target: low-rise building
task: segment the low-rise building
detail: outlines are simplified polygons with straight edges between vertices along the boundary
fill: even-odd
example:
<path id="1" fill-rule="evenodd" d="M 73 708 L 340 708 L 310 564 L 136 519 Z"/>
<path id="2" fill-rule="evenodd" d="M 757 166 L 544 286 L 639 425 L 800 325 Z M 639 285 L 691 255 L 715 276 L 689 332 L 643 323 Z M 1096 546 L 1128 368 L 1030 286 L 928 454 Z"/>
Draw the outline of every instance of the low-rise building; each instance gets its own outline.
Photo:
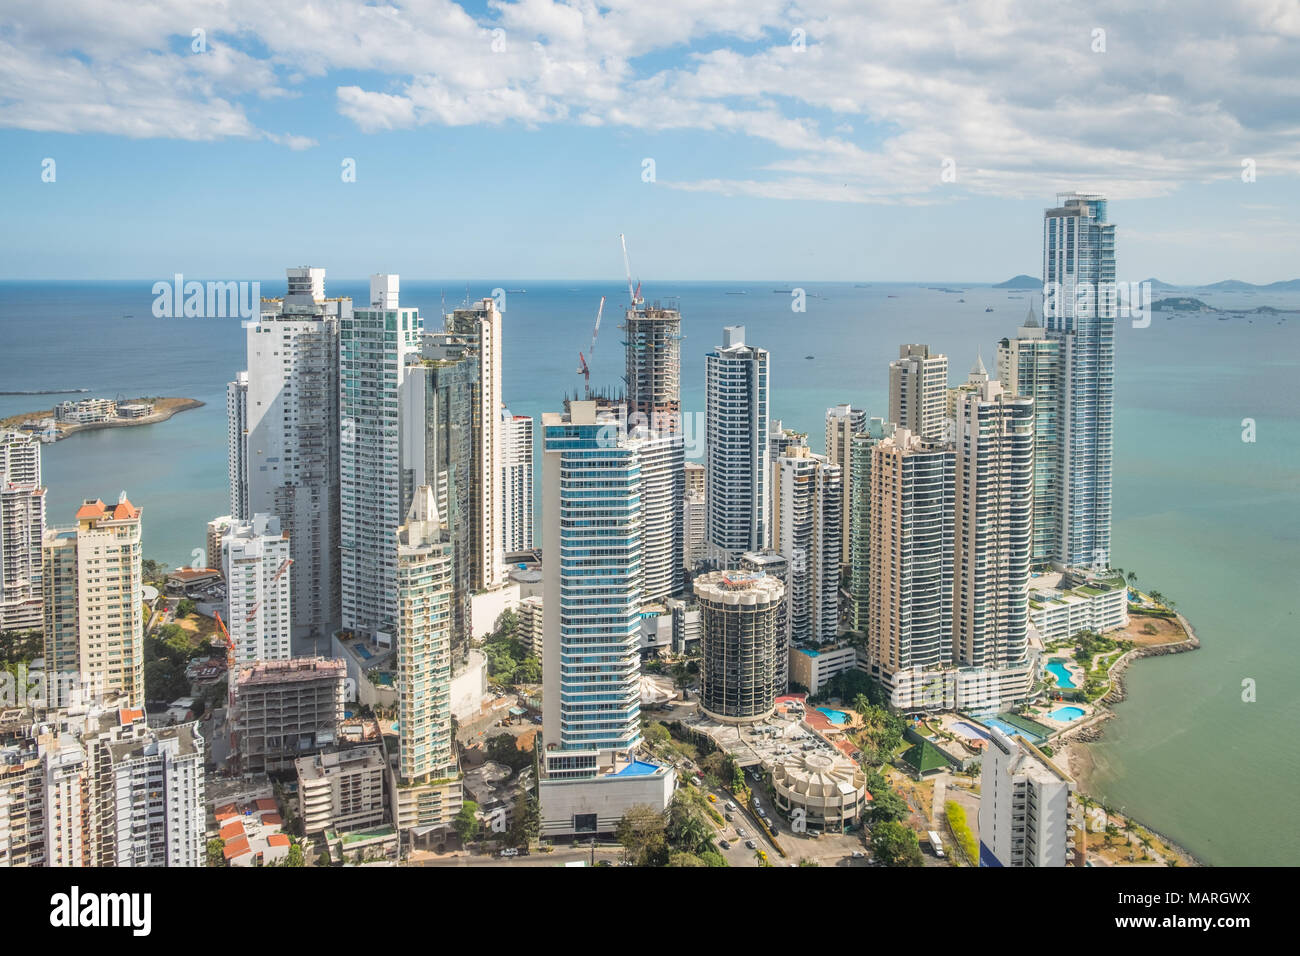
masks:
<path id="1" fill-rule="evenodd" d="M 858 651 L 853 646 L 846 644 L 837 644 L 822 648 L 802 647 L 792 647 L 789 652 L 789 679 L 791 683 L 801 685 L 810 694 L 816 694 L 824 684 L 839 674 L 858 666 Z"/>
<path id="2" fill-rule="evenodd" d="M 816 752 L 799 752 L 788 754 L 771 768 L 775 805 L 784 812 L 794 815 L 801 810 L 804 824 L 813 829 L 838 829 L 861 820 L 869 798 L 865 775 L 854 761 L 835 752 L 820 750 Z"/>
<path id="3" fill-rule="evenodd" d="M 540 661 L 543 655 L 543 598 L 539 595 L 522 598 L 518 611 L 519 615 L 519 639 L 528 646 L 532 655 Z"/>
<path id="4" fill-rule="evenodd" d="M 385 820 L 385 759 L 381 744 L 331 751 L 295 760 L 300 810 L 306 834 L 310 836 L 330 830 L 351 831 L 381 825 Z"/>
<path id="5" fill-rule="evenodd" d="M 979 828 L 981 866 L 1007 866 L 1060 867 L 1066 865 L 1073 851 L 1070 817 L 1073 809 L 1074 781 L 1051 762 L 1043 753 L 1020 737 L 1011 738 L 992 727 L 987 752 L 982 762 Z"/>
<path id="6" fill-rule="evenodd" d="M 1029 620 L 1045 642 L 1072 638 L 1081 631 L 1090 630 L 1099 634 L 1126 627 L 1129 621 L 1127 587 L 1123 582 L 1080 578 L 1069 572 L 1055 572 L 1030 579 L 1029 602 Z"/>
<path id="7" fill-rule="evenodd" d="M 86 424 L 107 421 L 116 417 L 118 408 L 116 401 L 105 399 L 85 399 L 75 402 L 68 399 L 54 407 L 56 421 L 72 424 Z"/>

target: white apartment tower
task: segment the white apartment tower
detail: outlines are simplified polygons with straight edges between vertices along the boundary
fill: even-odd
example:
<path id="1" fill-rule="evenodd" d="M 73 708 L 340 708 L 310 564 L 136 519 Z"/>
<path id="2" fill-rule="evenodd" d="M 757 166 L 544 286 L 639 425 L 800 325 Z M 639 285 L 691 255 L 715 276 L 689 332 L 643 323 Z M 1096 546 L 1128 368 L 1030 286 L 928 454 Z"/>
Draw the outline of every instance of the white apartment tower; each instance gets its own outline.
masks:
<path id="1" fill-rule="evenodd" d="M 294 637 L 330 636 L 340 622 L 339 514 L 340 506 L 339 348 L 341 323 L 353 323 L 351 299 L 325 298 L 323 268 L 287 268 L 287 293 L 283 298 L 263 300 L 259 321 L 247 327 L 247 371 L 229 389 L 231 453 L 231 517 L 248 522 L 257 513 L 277 516 L 290 542 Z M 237 494 L 235 460 L 243 454 L 247 496 Z M 241 382 L 246 382 L 242 446 L 236 412 Z M 370 368 L 372 390 L 377 368 Z"/>
<path id="2" fill-rule="evenodd" d="M 866 424 L 865 410 L 853 408 L 850 404 L 844 403 L 826 409 L 825 432 L 826 457 L 841 469 L 846 506 L 843 512 L 841 558 L 841 563 L 847 565 L 850 561 L 851 534 L 850 529 L 850 510 L 846 503 L 853 501 L 853 490 L 851 448 L 853 436 L 862 431 Z"/>
<path id="3" fill-rule="evenodd" d="M 534 507 L 533 489 L 534 467 L 533 420 L 531 416 L 513 415 L 505 409 L 502 416 L 504 450 L 503 454 L 502 485 L 505 502 L 503 527 L 504 553 L 508 554 L 530 550 L 534 545 L 533 515 Z"/>
<path id="4" fill-rule="evenodd" d="M 682 507 L 683 519 L 683 565 L 688 570 L 692 570 L 707 557 L 707 504 L 705 476 L 705 467 L 702 463 L 689 461 L 684 463 L 685 489 Z"/>
<path id="5" fill-rule="evenodd" d="M 908 344 L 900 346 L 898 359 L 891 363 L 889 369 L 889 421 L 919 437 L 936 440 L 944 437 L 948 367 L 947 356 L 939 354 L 932 354 L 927 344 Z"/>
<path id="6" fill-rule="evenodd" d="M 144 705 L 144 653 L 142 603 L 141 510 L 132 505 L 124 491 L 112 507 L 99 500 L 86 500 L 76 513 L 77 527 L 47 531 L 43 543 L 44 635 L 46 673 L 58 677 L 57 686 L 48 691 L 52 704 L 63 706 L 72 701 L 123 697 L 131 708 Z M 75 680 L 76 687 L 67 685 L 66 678 Z"/>
<path id="7" fill-rule="evenodd" d="M 843 490 L 841 469 L 824 456 L 812 454 L 805 445 L 789 447 L 786 455 L 778 459 L 773 468 L 773 546 L 788 562 L 786 597 L 787 603 L 787 633 L 790 646 L 816 645 L 835 640 L 839 626 L 838 606 Z"/>
<path id="8" fill-rule="evenodd" d="M 44 537 L 46 489 L 41 485 L 41 461 L 40 442 L 36 437 L 10 432 L 0 434 L 0 631 L 40 630 L 43 625 L 42 596 L 42 542 Z"/>
<path id="9" fill-rule="evenodd" d="M 997 381 L 985 381 L 978 392 L 966 393 L 958 399 L 956 422 L 953 631 L 957 664 L 996 670 L 1024 666 L 1028 652 L 1028 587 L 1033 525 L 1033 400 L 1008 395 Z"/>
<path id="10" fill-rule="evenodd" d="M 406 384 L 408 359 L 419 355 L 422 322 L 418 309 L 399 306 L 399 276 L 382 274 L 371 276 L 369 308 L 357 308 L 339 321 L 340 453 L 340 514 L 339 531 L 342 628 L 362 635 L 392 634 L 396 618 L 396 553 L 392 546 L 393 535 L 404 519 L 413 490 L 402 452 L 400 407 Z"/>
<path id="11" fill-rule="evenodd" d="M 230 517 L 236 520 L 246 520 L 249 516 L 249 492 L 248 487 L 249 475 L 247 459 L 248 415 L 248 371 L 237 372 L 235 380 L 227 384 L 228 459 L 228 475 L 230 510 Z"/>
<path id="12" fill-rule="evenodd" d="M 241 665 L 259 661 L 285 660 L 291 657 L 291 541 L 281 529 L 280 519 L 273 515 L 255 514 L 251 521 L 235 523 L 227 530 L 222 542 L 222 567 L 226 581 L 228 610 L 227 627 L 235 648 L 236 662 Z"/>
<path id="13" fill-rule="evenodd" d="M 770 488 L 771 473 L 768 458 L 770 371 L 769 353 L 764 349 L 746 344 L 744 326 L 724 327 L 722 345 L 706 355 L 706 539 L 710 556 L 720 567 L 734 567 L 742 553 L 763 549 L 769 540 Z"/>
<path id="14" fill-rule="evenodd" d="M 1070 830 L 1074 782 L 1039 751 L 1018 737 L 1012 738 L 993 728 L 981 770 L 981 795 L 979 815 L 980 865 L 999 867 L 1064 867 L 1074 854 Z"/>

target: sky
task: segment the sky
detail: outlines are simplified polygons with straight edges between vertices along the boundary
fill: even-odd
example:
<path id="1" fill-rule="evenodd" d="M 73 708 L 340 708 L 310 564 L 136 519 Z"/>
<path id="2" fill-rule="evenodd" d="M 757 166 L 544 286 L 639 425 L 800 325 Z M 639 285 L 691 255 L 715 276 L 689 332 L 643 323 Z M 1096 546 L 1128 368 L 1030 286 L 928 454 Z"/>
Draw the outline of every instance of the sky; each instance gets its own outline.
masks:
<path id="1" fill-rule="evenodd" d="M 623 274 L 617 234 L 626 233 L 635 273 L 648 278 L 774 281 L 990 281 L 1041 272 L 1041 213 L 1064 190 L 1103 192 L 1117 227 L 1118 279 L 1198 284 L 1233 278 L 1262 283 L 1300 275 L 1300 3 L 1295 0 L 1062 1 L 666 0 L 455 2 L 448 0 L 188 0 L 67 0 L 0 6 L 0 194 L 8 222 L 0 237 L 0 278 L 259 278 L 307 262 L 351 278 L 387 270 L 415 277 L 609 278 Z"/>

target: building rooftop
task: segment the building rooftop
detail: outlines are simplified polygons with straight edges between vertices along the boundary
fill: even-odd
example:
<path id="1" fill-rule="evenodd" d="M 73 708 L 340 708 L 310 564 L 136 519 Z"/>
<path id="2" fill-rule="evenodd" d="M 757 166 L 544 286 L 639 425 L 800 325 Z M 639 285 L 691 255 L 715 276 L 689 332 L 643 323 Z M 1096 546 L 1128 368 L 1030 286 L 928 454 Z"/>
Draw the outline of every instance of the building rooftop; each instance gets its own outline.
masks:
<path id="1" fill-rule="evenodd" d="M 346 676 L 346 666 L 343 659 L 318 658 L 297 658 L 280 661 L 260 661 L 240 668 L 237 682 L 240 687 L 341 678 Z"/>

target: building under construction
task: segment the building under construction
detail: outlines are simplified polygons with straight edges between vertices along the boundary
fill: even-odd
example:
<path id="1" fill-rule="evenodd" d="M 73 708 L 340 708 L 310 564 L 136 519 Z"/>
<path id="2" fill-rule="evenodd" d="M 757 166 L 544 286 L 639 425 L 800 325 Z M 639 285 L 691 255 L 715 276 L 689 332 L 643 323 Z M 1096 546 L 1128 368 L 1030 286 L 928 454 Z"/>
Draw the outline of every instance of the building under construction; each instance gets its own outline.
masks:
<path id="1" fill-rule="evenodd" d="M 643 421 L 656 431 L 677 433 L 681 430 L 680 411 L 680 361 L 681 317 L 679 309 L 661 307 L 658 302 L 648 307 L 637 297 L 627 309 L 623 326 L 626 354 L 626 384 L 629 413 L 645 416 Z"/>
<path id="2" fill-rule="evenodd" d="M 235 687 L 231 760 L 242 774 L 293 770 L 296 758 L 315 753 L 336 741 L 339 725 L 344 715 L 346 666 L 343 660 L 315 657 L 276 661 L 261 661 L 239 668 Z"/>

